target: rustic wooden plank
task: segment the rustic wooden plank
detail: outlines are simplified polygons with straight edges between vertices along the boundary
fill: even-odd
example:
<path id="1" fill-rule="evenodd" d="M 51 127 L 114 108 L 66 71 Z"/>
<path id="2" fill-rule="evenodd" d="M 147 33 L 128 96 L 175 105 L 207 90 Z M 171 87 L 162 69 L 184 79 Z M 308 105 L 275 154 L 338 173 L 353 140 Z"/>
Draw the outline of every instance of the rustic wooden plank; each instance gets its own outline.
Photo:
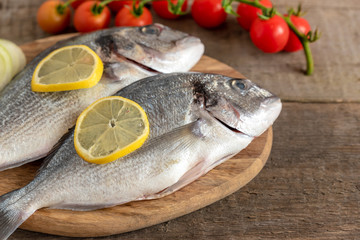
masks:
<path id="1" fill-rule="evenodd" d="M 358 104 L 308 104 L 286 103 L 283 111 L 274 127 L 275 138 L 271 158 L 261 173 L 249 184 L 234 194 L 210 206 L 193 213 L 159 225 L 125 234 L 96 239 L 292 239 L 358 239 L 360 235 L 359 211 L 360 207 L 359 152 L 359 114 L 360 110 Z M 319 26 L 323 34 L 322 39 L 312 45 L 315 61 L 315 74 L 311 77 L 305 77 L 300 72 L 304 65 L 303 54 L 297 53 L 263 54 L 253 46 L 247 32 L 240 29 L 234 18 L 228 17 L 226 25 L 214 30 L 208 30 L 198 27 L 189 16 L 176 21 L 167 21 L 155 17 L 155 21 L 160 22 L 201 37 L 206 46 L 206 54 L 231 66 L 253 80 L 270 89 L 285 99 L 300 101 L 359 101 L 359 49 L 358 38 L 359 8 L 357 0 L 330 0 L 326 1 L 314 0 L 274 0 L 275 4 L 284 10 L 288 6 L 296 6 L 299 1 L 308 12 L 306 16 L 312 26 Z M 47 36 L 36 26 L 35 17 L 36 9 L 43 0 L 0 0 L 0 37 L 6 37 L 20 44 Z M 17 230 L 10 239 L 71 239 L 21 230 Z M 32 10 L 26 10 L 26 5 L 32 5 Z"/>
<path id="2" fill-rule="evenodd" d="M 283 111 L 274 126 L 274 142 L 271 156 L 266 166 L 254 180 L 237 192 L 207 207 L 182 217 L 154 226 L 133 232 L 95 239 L 125 239 L 129 240 L 150 239 L 270 239 L 321 239 L 325 240 L 340 239 L 359 239 L 360 233 L 360 160 L 360 104 L 313 104 L 285 103 Z M 43 234 L 17 230 L 10 239 L 33 239 L 66 240 L 71 238 L 54 236 Z"/>
<path id="3" fill-rule="evenodd" d="M 23 1 L 19 0 L 0 0 L 0 37 L 8 39 L 13 41 L 19 44 L 30 41 L 47 36 L 49 35 L 45 33 L 37 26 L 36 17 L 37 10 L 42 2 L 45 1 L 41 0 Z"/>

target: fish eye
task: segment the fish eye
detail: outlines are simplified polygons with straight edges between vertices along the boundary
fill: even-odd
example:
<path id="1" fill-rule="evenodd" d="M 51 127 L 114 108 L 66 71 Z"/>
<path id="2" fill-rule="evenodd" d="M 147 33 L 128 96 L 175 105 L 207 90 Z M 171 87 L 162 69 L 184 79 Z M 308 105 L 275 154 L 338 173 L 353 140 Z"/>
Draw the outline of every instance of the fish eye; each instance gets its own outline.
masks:
<path id="1" fill-rule="evenodd" d="M 145 27 L 141 27 L 140 30 L 143 34 L 158 35 L 159 33 L 159 29 L 157 27 L 153 26 L 143 26 Z"/>
<path id="2" fill-rule="evenodd" d="M 246 82 L 245 82 L 241 79 L 232 79 L 231 82 L 231 86 L 235 89 L 245 90 L 247 89 L 247 85 Z"/>

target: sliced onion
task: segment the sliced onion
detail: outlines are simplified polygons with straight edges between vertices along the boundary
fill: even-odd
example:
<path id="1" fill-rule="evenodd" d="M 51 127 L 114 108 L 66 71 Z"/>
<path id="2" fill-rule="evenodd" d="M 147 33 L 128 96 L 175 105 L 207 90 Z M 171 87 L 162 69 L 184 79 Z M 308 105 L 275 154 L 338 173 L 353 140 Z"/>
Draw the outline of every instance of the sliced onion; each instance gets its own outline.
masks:
<path id="1" fill-rule="evenodd" d="M 0 39 L 0 54 L 1 58 L 0 63 L 1 63 L 0 70 L 1 70 L 0 75 L 0 90 L 8 83 L 9 83 L 12 78 L 25 67 L 26 63 L 26 59 L 22 49 L 12 42 L 4 39 Z"/>
<path id="2" fill-rule="evenodd" d="M 9 83 L 12 77 L 12 73 L 13 69 L 12 59 L 5 48 L 1 45 L 0 46 L 0 57 L 2 62 L 0 72 L 1 72 L 0 77 L 0 90 L 7 84 Z"/>

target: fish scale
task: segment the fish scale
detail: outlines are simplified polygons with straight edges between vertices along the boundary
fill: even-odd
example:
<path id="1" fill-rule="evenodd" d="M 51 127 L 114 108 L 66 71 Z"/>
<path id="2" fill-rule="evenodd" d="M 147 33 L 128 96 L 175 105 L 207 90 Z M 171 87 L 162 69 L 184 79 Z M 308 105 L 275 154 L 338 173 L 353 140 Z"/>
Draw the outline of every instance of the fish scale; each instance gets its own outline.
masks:
<path id="1" fill-rule="evenodd" d="M 78 115 L 88 106 L 99 98 L 109 96 L 126 86 L 142 78 L 154 75 L 162 71 L 168 72 L 175 71 L 187 71 L 199 60 L 205 48 L 199 39 L 159 24 L 142 27 L 113 28 L 82 35 L 60 42 L 36 56 L 33 61 L 26 66 L 24 70 L 13 79 L 0 93 L 0 170 L 11 168 L 38 159 L 47 155 L 69 129 L 74 126 Z M 105 64 L 104 73 L 99 83 L 92 88 L 61 92 L 41 93 L 32 91 L 30 85 L 33 72 L 38 63 L 54 49 L 75 44 L 81 44 L 86 45 L 96 52 Z"/>
<path id="2" fill-rule="evenodd" d="M 108 207 L 128 202 L 162 197 L 172 193 L 192 182 L 243 149 L 257 136 L 261 135 L 277 118 L 281 110 L 280 99 L 246 79 L 236 79 L 219 75 L 196 73 L 176 73 L 158 75 L 140 80 L 119 91 L 117 95 L 136 101 L 147 113 L 151 131 L 147 140 L 141 148 L 121 158 L 106 164 L 94 164 L 84 161 L 78 156 L 74 147 L 74 132 L 67 137 L 61 147 L 47 159 L 32 182 L 26 186 L 0 197 L 0 239 L 6 239 L 17 227 L 37 210 L 44 207 L 77 210 L 90 210 Z M 244 121 L 240 118 L 245 115 L 249 118 Z M 244 89 L 238 88 L 243 85 Z"/>

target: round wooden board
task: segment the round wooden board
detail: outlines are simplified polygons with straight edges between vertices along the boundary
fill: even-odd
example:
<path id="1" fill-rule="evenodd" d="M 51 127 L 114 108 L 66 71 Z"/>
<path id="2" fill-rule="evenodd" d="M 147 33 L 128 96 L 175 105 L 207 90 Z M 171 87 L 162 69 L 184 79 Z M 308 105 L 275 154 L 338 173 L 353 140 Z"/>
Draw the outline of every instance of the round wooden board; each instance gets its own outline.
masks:
<path id="1" fill-rule="evenodd" d="M 154 225 L 192 212 L 215 202 L 238 190 L 256 176 L 264 166 L 270 154 L 272 143 L 272 127 L 252 142 L 249 146 L 234 157 L 212 170 L 202 177 L 171 195 L 159 199 L 133 202 L 110 208 L 93 211 L 81 212 L 53 209 L 42 209 L 35 212 L 20 228 L 33 231 L 65 236 L 82 237 L 89 237 L 104 236 L 122 233 Z M 0 194 L 22 187 L 32 180 L 37 170 L 41 164 L 41 160 L 20 167 L 0 172 Z M 239 72 L 220 62 L 204 55 L 200 61 L 192 70 L 201 72 L 216 73 L 234 77 L 243 77 Z M 74 34 L 67 34 L 41 39 L 21 46 L 29 61 L 41 51 L 50 46 L 60 39 L 66 39 Z"/>

